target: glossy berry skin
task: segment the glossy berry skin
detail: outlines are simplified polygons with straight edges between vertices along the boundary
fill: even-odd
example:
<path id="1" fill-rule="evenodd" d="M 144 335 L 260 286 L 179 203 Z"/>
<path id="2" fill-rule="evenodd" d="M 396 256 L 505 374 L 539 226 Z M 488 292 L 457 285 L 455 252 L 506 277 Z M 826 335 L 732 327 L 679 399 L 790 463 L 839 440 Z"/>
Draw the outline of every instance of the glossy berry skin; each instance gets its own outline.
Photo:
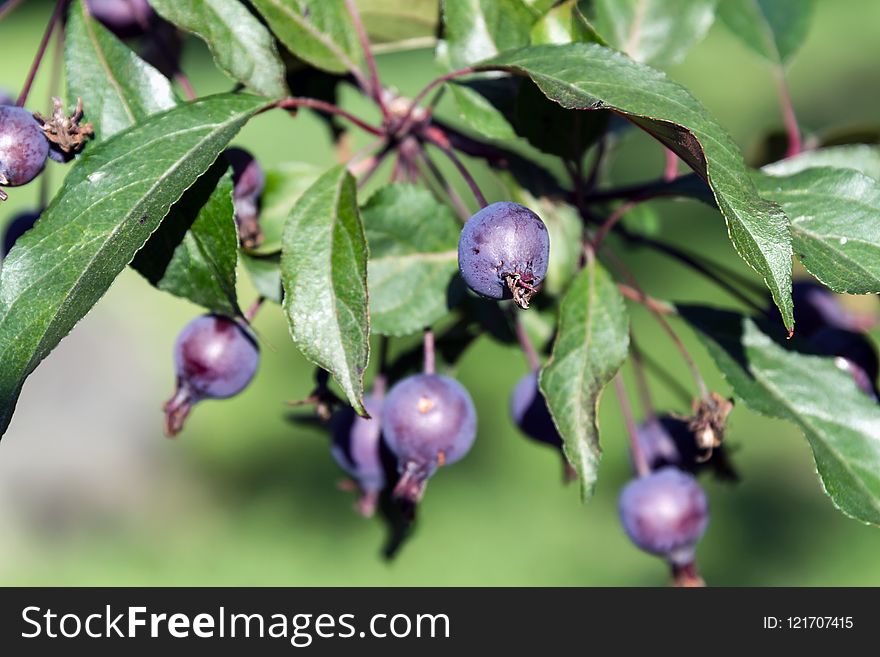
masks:
<path id="1" fill-rule="evenodd" d="M 635 545 L 646 552 L 663 557 L 676 566 L 684 566 L 693 562 L 696 546 L 706 529 L 708 522 L 708 503 L 705 493 L 693 476 L 671 467 L 666 467 L 632 481 L 623 489 L 619 499 L 619 513 L 625 531 Z"/>
<path id="2" fill-rule="evenodd" d="M 44 168 L 49 149 L 49 143 L 38 123 L 31 113 L 25 109 L 11 106 L 1 106 L 0 111 L 0 186 L 20 186 L 32 181 Z"/>
<path id="3" fill-rule="evenodd" d="M 414 502 L 420 500 L 427 480 L 439 466 L 455 463 L 465 456 L 476 438 L 476 412 L 470 395 L 462 385 L 449 377 L 433 374 L 419 374 L 401 380 L 390 390 L 384 405 L 381 426 L 385 442 L 398 461 L 398 469 L 402 476 L 394 492 L 395 496 Z"/>
<path id="4" fill-rule="evenodd" d="M 875 399 L 880 399 L 877 387 L 877 380 L 880 373 L 880 362 L 877 354 L 870 340 L 864 334 L 837 328 L 827 328 L 818 332 L 812 337 L 811 342 L 820 353 L 836 357 L 835 361 L 839 368 L 849 373 L 859 388 L 867 395 Z"/>
<path id="5" fill-rule="evenodd" d="M 262 232 L 259 225 L 260 198 L 265 187 L 265 178 L 263 170 L 252 154 L 245 150 L 237 147 L 230 147 L 224 153 L 225 157 L 232 169 L 234 190 L 233 197 L 235 216 L 242 244 L 248 248 L 255 248 L 262 240 Z"/>
<path id="6" fill-rule="evenodd" d="M 113 33 L 122 38 L 136 37 L 145 34 L 150 30 L 154 15 L 153 10 L 149 4 L 148 0 L 86 0 L 86 4 L 91 15 Z"/>
<path id="7" fill-rule="evenodd" d="M 24 212 L 15 216 L 12 220 L 6 227 L 3 237 L 2 257 L 6 257 L 19 238 L 25 233 L 33 227 L 40 215 L 40 212 Z"/>
<path id="8" fill-rule="evenodd" d="M 498 202 L 485 207 L 470 218 L 461 232 L 458 250 L 460 272 L 467 285 L 476 293 L 491 299 L 513 299 L 522 307 L 527 307 L 530 299 L 542 282 L 546 274 L 549 260 L 549 234 L 543 222 L 534 212 L 519 204 L 510 202 Z"/>
<path id="9" fill-rule="evenodd" d="M 217 315 L 203 315 L 188 323 L 178 336 L 174 349 L 174 360 L 177 379 L 177 389 L 173 398 L 165 404 L 166 418 L 166 432 L 170 436 L 176 435 L 182 428 L 185 419 L 194 404 L 203 399 L 221 399 L 231 397 L 239 393 L 249 384 L 256 372 L 259 362 L 259 349 L 250 331 L 233 319 Z"/>
<path id="10" fill-rule="evenodd" d="M 362 495 L 356 509 L 366 517 L 373 515 L 379 495 L 386 483 L 385 471 L 381 453 L 381 431 L 382 401 L 373 395 L 367 394 L 364 398 L 364 406 L 371 417 L 367 419 L 357 415 L 351 407 L 346 407 L 335 414 L 331 420 L 332 439 L 331 452 L 338 465 L 355 480 Z"/>

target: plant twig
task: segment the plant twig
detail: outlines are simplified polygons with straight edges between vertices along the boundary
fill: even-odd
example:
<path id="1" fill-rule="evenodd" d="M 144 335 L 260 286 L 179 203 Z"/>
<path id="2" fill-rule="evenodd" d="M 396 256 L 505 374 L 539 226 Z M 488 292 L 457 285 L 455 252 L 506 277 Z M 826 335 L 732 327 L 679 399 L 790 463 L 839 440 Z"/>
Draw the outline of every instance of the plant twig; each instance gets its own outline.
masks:
<path id="1" fill-rule="evenodd" d="M 644 368 L 642 353 L 634 338 L 631 333 L 630 338 L 630 349 L 632 365 L 636 378 L 638 392 L 643 413 L 646 421 L 654 421 L 656 418 L 656 413 L 653 402 Z"/>
<path id="2" fill-rule="evenodd" d="M 423 370 L 425 374 L 434 374 L 436 370 L 435 363 L 435 337 L 433 331 L 430 329 L 426 329 L 424 333 L 423 344 Z"/>
<path id="3" fill-rule="evenodd" d="M 678 164 L 679 158 L 673 151 L 668 148 L 664 148 L 665 160 L 665 164 L 663 178 L 666 181 L 674 180 L 678 175 Z"/>
<path id="4" fill-rule="evenodd" d="M 280 100 L 272 106 L 283 109 L 290 110 L 301 107 L 305 107 L 337 115 L 349 121 L 369 133 L 380 137 L 385 136 L 385 132 L 381 128 L 371 125 L 345 110 L 335 105 L 317 99 L 305 97 L 291 97 Z"/>
<path id="5" fill-rule="evenodd" d="M 48 46 L 50 38 L 53 32 L 55 27 L 60 21 L 63 11 L 70 0 L 57 0 L 55 7 L 45 30 L 29 72 L 16 103 L 17 107 L 23 107 L 26 102 L 37 73 Z"/>
<path id="6" fill-rule="evenodd" d="M 620 293 L 625 297 L 641 304 L 648 308 L 651 312 L 663 315 L 673 315 L 677 314 L 675 309 L 671 306 L 665 303 L 647 295 L 641 290 L 629 285 L 622 283 L 617 284 Z"/>
<path id="7" fill-rule="evenodd" d="M 475 73 L 475 68 L 467 67 L 443 75 L 433 80 L 420 91 L 412 100 L 409 107 L 400 124 L 398 132 L 404 134 L 411 129 L 414 122 L 414 114 L 419 105 L 430 92 L 438 86 L 452 79 Z"/>
<path id="8" fill-rule="evenodd" d="M 375 57 L 371 48 L 368 35 L 354 0 L 345 0 L 346 8 L 354 26 L 365 57 L 370 76 L 370 93 L 382 113 L 383 119 L 387 121 L 389 117 L 388 109 L 382 96 L 382 86 L 379 77 Z"/>
<path id="9" fill-rule="evenodd" d="M 783 67 L 777 66 L 774 71 L 778 96 L 783 116 L 784 123 L 788 139 L 788 145 L 786 157 L 791 157 L 800 153 L 802 149 L 801 133 L 788 86 L 785 77 Z"/>
<path id="10" fill-rule="evenodd" d="M 437 166 L 430 157 L 425 148 L 421 147 L 418 154 L 430 173 L 440 186 L 451 204 L 463 222 L 468 220 L 471 214 L 463 200 L 455 188 L 451 185 Z"/>
<path id="11" fill-rule="evenodd" d="M 456 168 L 471 190 L 481 208 L 486 207 L 488 202 L 476 182 L 463 163 L 457 156 L 442 132 L 433 126 L 429 126 L 422 134 L 423 138 L 438 148 L 452 163 Z"/>
<path id="12" fill-rule="evenodd" d="M 633 464 L 639 477 L 647 476 L 650 472 L 650 467 L 638 438 L 638 433 L 631 406 L 628 395 L 625 388 L 622 376 L 618 373 L 613 380 L 616 396 L 617 396 L 626 427 L 629 438 L 630 448 L 632 455 Z"/>
<path id="13" fill-rule="evenodd" d="M 245 312 L 244 317 L 248 324 L 251 324 L 254 320 L 257 314 L 265 302 L 266 298 L 260 295 Z"/>
<path id="14" fill-rule="evenodd" d="M 0 21 L 4 18 L 23 2 L 23 0 L 8 0 L 0 6 Z"/>
<path id="15" fill-rule="evenodd" d="M 623 217 L 626 213 L 639 203 L 636 201 L 628 201 L 621 205 L 612 212 L 600 226 L 597 230 L 593 238 L 592 242 L 594 250 L 598 250 L 602 242 L 608 233 Z"/>
<path id="16" fill-rule="evenodd" d="M 529 336 L 521 317 L 521 313 L 510 312 L 509 316 L 514 325 L 516 336 L 521 349 L 526 358 L 529 366 L 532 371 L 538 371 L 541 366 L 540 358 Z"/>

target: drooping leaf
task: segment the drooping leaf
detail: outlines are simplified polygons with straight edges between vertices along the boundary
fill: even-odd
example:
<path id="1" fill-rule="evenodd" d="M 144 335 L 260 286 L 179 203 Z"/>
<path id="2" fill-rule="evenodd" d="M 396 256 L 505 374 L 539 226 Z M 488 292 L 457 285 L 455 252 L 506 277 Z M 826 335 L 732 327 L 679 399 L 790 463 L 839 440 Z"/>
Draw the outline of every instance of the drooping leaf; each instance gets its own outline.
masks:
<path id="1" fill-rule="evenodd" d="M 432 37 L 436 34 L 439 17 L 439 0 L 408 0 L 404 2 L 397 0 L 357 0 L 356 4 L 372 44 L 377 45 L 382 52 L 387 52 L 390 46 Z"/>
<path id="2" fill-rule="evenodd" d="M 530 35 L 530 41 L 532 45 L 548 44 L 562 44 L 574 42 L 595 42 L 607 45 L 579 8 L 579 0 L 565 0 L 547 11 L 533 24 Z"/>
<path id="3" fill-rule="evenodd" d="M 296 56 L 323 70 L 338 73 L 344 73 L 358 68 L 362 55 L 356 32 L 345 6 L 344 0 L 253 0 L 253 4 L 266 21 L 279 40 Z"/>
<path id="4" fill-rule="evenodd" d="M 787 176 L 768 176 L 757 172 L 754 177 L 760 191 L 768 198 L 780 204 L 790 219 L 794 250 L 807 270 L 826 285 L 837 292 L 856 294 L 880 294 L 880 182 L 852 169 L 837 169 L 829 167 L 815 167 Z"/>
<path id="5" fill-rule="evenodd" d="M 357 412 L 363 415 L 363 377 L 368 363 L 370 327 L 368 308 L 367 277 L 368 248 L 357 205 L 355 180 L 345 167 L 340 165 L 328 170 L 298 200 L 285 226 L 282 244 L 281 272 L 284 289 L 284 308 L 293 340 L 304 356 L 333 375 Z"/>
<path id="6" fill-rule="evenodd" d="M 195 34 L 207 44 L 218 66 L 233 79 L 240 82 L 253 91 L 271 98 L 278 98 L 288 95 L 283 65 L 270 32 L 245 7 L 239 0 L 150 0 L 150 4 L 162 17 L 186 31 Z"/>
<path id="7" fill-rule="evenodd" d="M 582 497 L 586 500 L 591 496 L 596 481 L 598 464 L 601 453 L 597 413 L 601 393 L 625 360 L 629 346 L 629 322 L 624 302 L 613 280 L 594 257 L 590 257 L 585 266 L 572 283 L 560 306 L 558 331 L 551 357 L 540 374 L 540 388 L 546 399 L 555 423 L 564 441 L 564 453 L 580 475 Z"/>
<path id="8" fill-rule="evenodd" d="M 521 0 L 445 0 L 442 4 L 444 30 L 442 39 L 437 45 L 437 59 L 442 65 L 450 70 L 461 68 L 506 50 L 528 45 L 532 26 L 537 17 L 536 13 Z M 491 138 L 511 139 L 516 136 L 507 119 L 494 107 L 471 88 L 450 84 L 453 99 L 458 108 L 460 117 L 473 129 Z"/>
<path id="9" fill-rule="evenodd" d="M 849 516 L 868 523 L 880 524 L 880 406 L 857 388 L 850 374 L 837 368 L 833 358 L 808 355 L 771 339 L 762 327 L 749 318 L 735 313 L 700 307 L 680 307 L 681 314 L 697 331 L 715 362 L 733 388 L 735 394 L 754 410 L 764 415 L 793 422 L 800 427 L 811 446 L 823 487 L 837 508 Z"/>
<path id="10" fill-rule="evenodd" d="M 235 287 L 239 240 L 234 218 L 232 177 L 226 162 L 220 159 L 173 205 L 168 216 L 135 257 L 131 265 L 159 289 L 189 300 L 213 312 L 234 316 L 240 314 Z"/>
<path id="11" fill-rule="evenodd" d="M 177 104 L 170 82 L 164 75 L 141 59 L 127 46 L 89 15 L 82 0 L 77 0 L 70 7 L 65 36 L 65 67 L 68 95 L 72 99 L 81 98 L 85 100 L 86 119 L 93 124 L 96 139 L 104 139 L 157 112 L 171 108 Z"/>
<path id="12" fill-rule="evenodd" d="M 795 156 L 766 165 L 762 168 L 763 172 L 771 175 L 786 176 L 800 172 L 806 169 L 817 167 L 829 167 L 853 169 L 876 180 L 880 180 L 880 147 L 874 145 L 860 144 L 852 144 L 822 148 L 817 150 L 803 152 Z"/>
<path id="13" fill-rule="evenodd" d="M 505 53 L 479 65 L 480 69 L 494 70 L 499 69 L 531 77 L 547 96 L 569 109 L 608 109 L 635 123 L 677 154 L 709 184 L 727 225 L 732 242 L 743 259 L 763 277 L 788 329 L 793 326 L 791 294 L 791 241 L 785 216 L 779 208 L 759 196 L 733 140 L 686 90 L 655 69 L 639 64 L 620 54 L 596 44 L 571 44 L 538 46 Z"/>
<path id="14" fill-rule="evenodd" d="M 0 271 L 0 409 L 0 433 L 7 428 L 24 380 L 87 312 L 94 305 L 162 221 L 175 201 L 203 174 L 244 123 L 265 105 L 265 99 L 247 95 L 225 94 L 204 98 L 153 116 L 106 141 L 89 148 L 69 172 L 60 191 L 34 228 L 21 238 Z"/>
<path id="15" fill-rule="evenodd" d="M 264 236 L 263 242 L 250 252 L 263 255 L 280 252 L 284 225 L 298 199 L 322 174 L 323 170 L 311 164 L 296 162 L 280 164 L 265 171 L 265 187 L 261 197 L 260 216 L 260 226 Z"/>
<path id="16" fill-rule="evenodd" d="M 688 50 L 701 41 L 714 21 L 717 0 L 592 0 L 590 17 L 591 23 L 605 39 L 610 46 L 627 54 L 636 61 L 662 67 L 677 63 L 683 59 Z"/>
<path id="17" fill-rule="evenodd" d="M 416 186 L 397 184 L 382 188 L 372 196 L 362 209 L 363 220 L 370 249 L 369 274 L 371 323 L 373 330 L 380 334 L 396 336 L 414 333 L 430 326 L 447 313 L 451 282 L 457 273 L 457 246 L 461 225 L 448 207 L 437 202 L 429 192 Z"/>
<path id="18" fill-rule="evenodd" d="M 718 9 L 718 15 L 721 20 L 748 48 L 774 64 L 784 65 L 802 44 L 806 37 L 815 4 L 815 0 L 721 0 Z"/>

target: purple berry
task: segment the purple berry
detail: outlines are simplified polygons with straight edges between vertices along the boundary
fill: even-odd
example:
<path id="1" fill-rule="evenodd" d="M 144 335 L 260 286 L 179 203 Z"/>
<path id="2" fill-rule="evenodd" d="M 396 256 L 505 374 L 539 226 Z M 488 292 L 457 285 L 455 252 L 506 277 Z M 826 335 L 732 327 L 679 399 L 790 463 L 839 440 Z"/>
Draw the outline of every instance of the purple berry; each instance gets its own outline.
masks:
<path id="1" fill-rule="evenodd" d="M 364 397 L 364 405 L 371 418 L 367 419 L 357 415 L 351 407 L 347 407 L 337 412 L 332 419 L 331 426 L 333 437 L 331 448 L 332 455 L 339 466 L 354 479 L 361 493 L 357 506 L 358 511 L 366 517 L 372 516 L 377 505 L 379 494 L 385 486 L 385 472 L 381 454 L 381 421 L 382 401 L 375 396 L 369 394 Z"/>
<path id="2" fill-rule="evenodd" d="M 808 338 L 826 327 L 853 328 L 853 316 L 839 303 L 839 296 L 823 286 L 812 281 L 803 280 L 794 282 L 792 292 L 796 333 L 802 337 Z"/>
<path id="3" fill-rule="evenodd" d="M 20 237 L 33 227 L 40 215 L 40 212 L 34 212 L 30 211 L 21 213 L 15 216 L 6 227 L 3 238 L 3 247 L 2 256 L 5 258 Z"/>
<path id="4" fill-rule="evenodd" d="M 533 212 L 524 206 L 510 202 L 497 202 L 484 208 L 471 217 L 462 230 L 458 250 L 460 272 L 467 285 L 476 293 L 492 299 L 513 299 L 521 307 L 526 308 L 546 275 L 549 257 L 549 234 L 542 220 Z"/>
<path id="5" fill-rule="evenodd" d="M 202 399 L 221 399 L 231 397 L 242 391 L 254 377 L 259 361 L 259 349 L 250 331 L 236 320 L 217 315 L 203 315 L 188 323 L 178 336 L 174 349 L 174 357 L 177 379 L 177 387 L 174 395 L 165 405 L 167 435 L 174 436 L 182 429 L 185 420 L 193 405 Z"/>
<path id="6" fill-rule="evenodd" d="M 127 38 L 140 36 L 149 32 L 154 18 L 154 12 L 147 0 L 85 0 L 90 14 L 112 32 L 121 38 Z"/>
<path id="7" fill-rule="evenodd" d="M 649 467 L 653 469 L 663 465 L 681 466 L 682 462 L 682 455 L 678 445 L 668 426 L 661 419 L 653 418 L 638 425 L 636 432 L 638 443 Z M 687 433 L 694 450 L 696 446 L 694 437 L 687 429 L 686 422 L 678 421 Z"/>
<path id="8" fill-rule="evenodd" d="M 48 155 L 49 143 L 39 124 L 30 112 L 20 107 L 2 106 L 0 110 L 0 186 L 21 186 L 31 181 L 43 170 Z M 0 189 L 0 201 L 6 197 Z"/>
<path id="9" fill-rule="evenodd" d="M 626 533 L 636 546 L 649 553 L 666 558 L 674 565 L 683 566 L 693 562 L 696 546 L 706 529 L 708 522 L 708 505 L 706 495 L 694 477 L 672 467 L 666 467 L 632 481 L 623 489 L 619 501 L 619 513 Z"/>
<path id="10" fill-rule="evenodd" d="M 455 463 L 465 456 L 473 444 L 476 434 L 476 412 L 470 395 L 462 385 L 449 377 L 432 374 L 419 374 L 400 381 L 391 389 L 384 405 L 381 427 L 386 444 L 397 458 L 399 471 L 402 475 L 394 491 L 394 495 L 416 503 L 422 496 L 426 482 L 439 466 Z"/>
<path id="11" fill-rule="evenodd" d="M 263 171 L 258 162 L 248 151 L 237 147 L 231 147 L 226 150 L 224 154 L 232 169 L 234 186 L 233 197 L 236 219 L 242 244 L 248 248 L 254 248 L 262 242 L 263 236 L 259 224 L 260 199 L 265 185 L 265 177 Z"/>
<path id="12" fill-rule="evenodd" d="M 821 353 L 836 357 L 835 362 L 840 369 L 849 372 L 858 387 L 867 395 L 875 399 L 880 398 L 877 388 L 877 382 L 880 365 L 877 354 L 870 340 L 862 334 L 838 328 L 825 328 L 814 335 L 811 339 L 812 344 Z"/>

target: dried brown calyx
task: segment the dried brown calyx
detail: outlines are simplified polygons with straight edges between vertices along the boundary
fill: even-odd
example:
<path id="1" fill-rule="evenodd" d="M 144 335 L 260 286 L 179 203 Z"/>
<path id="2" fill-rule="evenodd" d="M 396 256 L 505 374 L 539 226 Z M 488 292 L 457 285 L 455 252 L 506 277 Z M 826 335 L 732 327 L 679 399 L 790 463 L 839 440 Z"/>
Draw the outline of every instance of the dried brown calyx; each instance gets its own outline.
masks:
<path id="1" fill-rule="evenodd" d="M 504 274 L 506 284 L 512 295 L 514 303 L 519 307 L 523 309 L 528 309 L 531 298 L 538 292 L 538 287 L 533 285 L 520 274 Z"/>
<path id="2" fill-rule="evenodd" d="M 84 114 L 83 102 L 81 98 L 77 98 L 77 103 L 74 113 L 68 117 L 65 111 L 62 101 L 57 98 L 53 98 L 53 112 L 51 118 L 46 117 L 38 112 L 34 113 L 34 117 L 40 124 L 48 140 L 64 153 L 70 155 L 78 153 L 83 147 L 86 141 L 95 134 L 91 123 L 80 123 Z"/>
<path id="3" fill-rule="evenodd" d="M 724 397 L 713 391 L 707 398 L 695 400 L 693 404 L 693 416 L 688 419 L 688 427 L 693 434 L 698 448 L 705 452 L 704 460 L 711 457 L 713 450 L 719 447 L 723 442 L 727 418 L 733 407 L 733 401 Z"/>

